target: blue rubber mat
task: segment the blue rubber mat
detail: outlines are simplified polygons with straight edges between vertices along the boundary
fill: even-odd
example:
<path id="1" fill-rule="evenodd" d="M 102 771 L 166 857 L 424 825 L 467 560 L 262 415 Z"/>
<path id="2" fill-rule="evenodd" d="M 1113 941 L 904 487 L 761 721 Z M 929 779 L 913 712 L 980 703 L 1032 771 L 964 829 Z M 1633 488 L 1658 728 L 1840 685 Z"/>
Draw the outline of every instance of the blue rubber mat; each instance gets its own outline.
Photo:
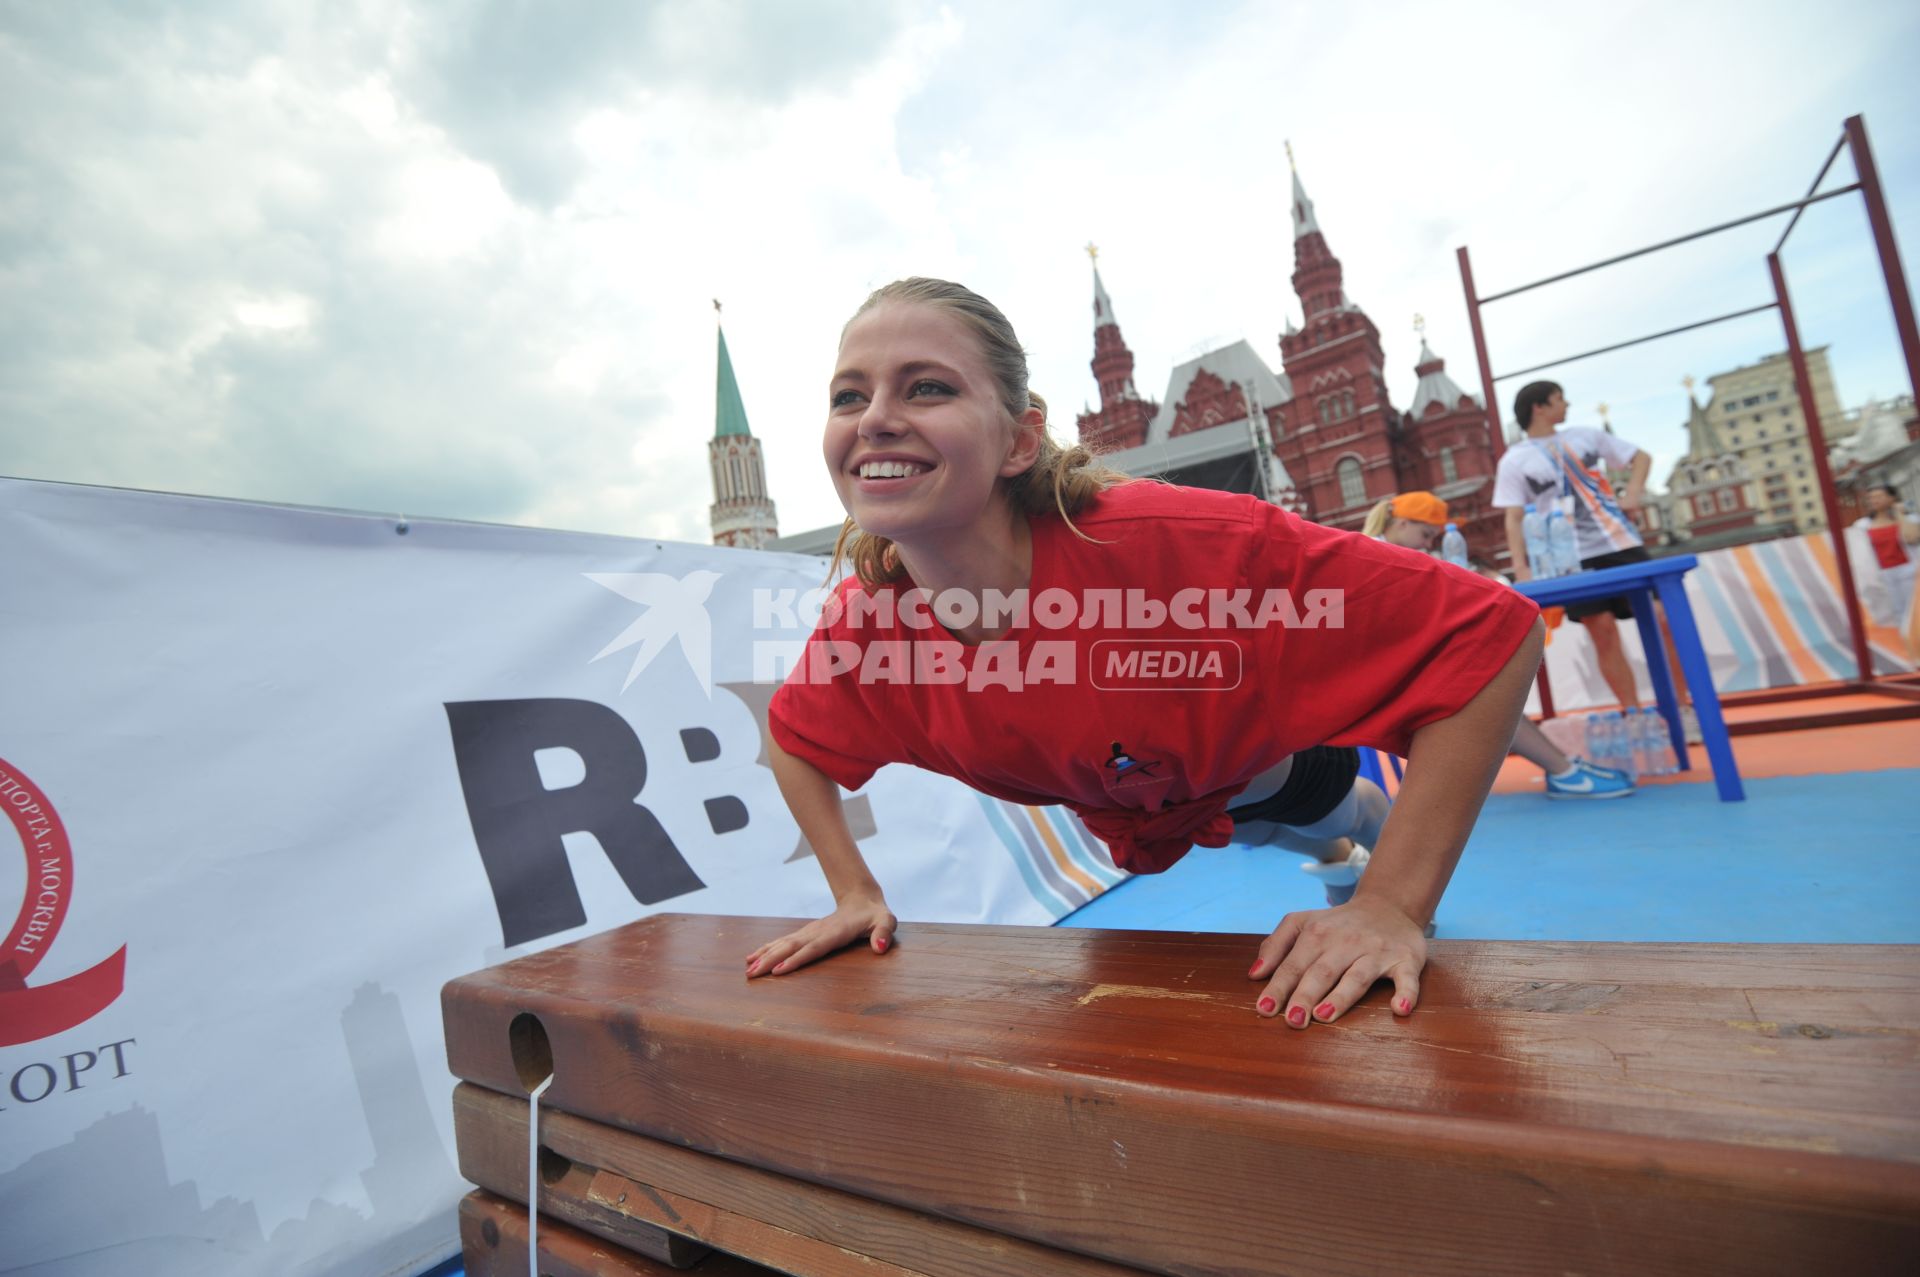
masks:
<path id="1" fill-rule="evenodd" d="M 1491 796 L 1436 917 L 1438 938 L 1807 943 L 1920 943 L 1920 770 L 1750 779 L 1747 802 L 1722 804 L 1709 783 L 1650 787 L 1627 799 L 1592 803 L 1551 802 L 1537 795 Z M 1218 850 L 1196 849 L 1165 874 L 1133 878 L 1060 921 L 1061 926 L 1266 933 L 1290 910 L 1324 907 L 1322 888 L 1299 870 L 1299 854 L 1231 845 Z"/>

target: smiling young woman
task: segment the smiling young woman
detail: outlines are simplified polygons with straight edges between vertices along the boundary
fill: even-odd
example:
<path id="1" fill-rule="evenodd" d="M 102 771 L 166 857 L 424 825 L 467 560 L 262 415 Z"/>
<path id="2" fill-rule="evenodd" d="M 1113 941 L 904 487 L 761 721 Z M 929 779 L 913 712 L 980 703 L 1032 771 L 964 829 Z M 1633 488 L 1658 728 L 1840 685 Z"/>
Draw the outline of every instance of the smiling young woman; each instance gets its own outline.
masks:
<path id="1" fill-rule="evenodd" d="M 1263 984 L 1254 1009 L 1297 1026 L 1336 1019 L 1380 979 L 1392 980 L 1397 1014 L 1414 1008 L 1429 922 L 1510 741 L 1541 651 L 1538 609 L 1512 590 L 1380 543 L 1306 522 L 1251 497 L 1127 479 L 1080 447 L 1054 443 L 1012 327 L 991 303 L 955 283 L 911 278 L 876 291 L 843 330 L 823 439 L 824 461 L 849 516 L 834 555 L 854 565 L 770 710 L 771 762 L 787 802 L 833 888 L 835 911 L 748 954 L 747 975 L 784 974 L 864 937 L 874 954 L 888 951 L 898 922 L 848 831 L 840 799 L 888 762 L 911 762 L 1012 802 L 1070 806 L 1129 872 L 1162 872 L 1195 847 L 1242 841 L 1370 846 L 1364 879 L 1327 888 L 1332 908 L 1290 913 L 1261 945 L 1247 977 Z M 1397 806 L 1355 775 L 1355 744 L 1384 746 L 1411 760 Z M 1213 683 L 1178 689 L 1152 683 L 1154 672 L 1200 667 L 1222 671 Z M 993 616 L 985 601 L 1024 593 L 1032 602 L 1016 616 Z M 913 595 L 936 601 L 934 620 L 908 606 Z"/>

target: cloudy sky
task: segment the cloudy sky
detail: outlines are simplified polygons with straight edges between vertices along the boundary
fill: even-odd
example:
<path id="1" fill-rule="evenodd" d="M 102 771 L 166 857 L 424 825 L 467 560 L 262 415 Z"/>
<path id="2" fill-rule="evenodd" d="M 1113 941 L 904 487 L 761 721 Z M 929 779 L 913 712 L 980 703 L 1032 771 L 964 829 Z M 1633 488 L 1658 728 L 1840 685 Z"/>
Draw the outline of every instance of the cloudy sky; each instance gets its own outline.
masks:
<path id="1" fill-rule="evenodd" d="M 1278 368 L 1277 333 L 1292 314 L 1287 138 L 1355 299 L 1382 328 L 1396 401 L 1412 398 L 1415 312 L 1462 385 L 1477 386 L 1452 249 L 1469 244 L 1484 293 L 1798 197 L 1850 113 L 1866 114 L 1911 277 L 1920 258 L 1920 8 L 1896 3 L 994 3 L 563 0 L 222 0 L 71 5 L 5 0 L 0 18 L 0 474 L 706 541 L 717 296 L 754 432 L 764 439 L 783 532 L 838 520 L 817 445 L 837 329 L 870 288 L 910 272 L 954 276 L 999 302 L 1016 323 L 1064 432 L 1093 386 L 1086 241 L 1095 240 L 1144 394 L 1159 397 L 1172 364 L 1244 336 Z M 1496 306 L 1487 319 L 1497 373 L 1764 301 L 1776 221 Z M 1863 215 L 1855 198 L 1810 209 L 1786 254 L 1808 342 L 1830 345 L 1844 402 L 1904 391 L 1906 381 Z M 1579 422 L 1605 399 L 1618 429 L 1655 453 L 1658 479 L 1684 446 L 1685 374 L 1703 377 L 1782 348 L 1776 320 L 1763 316 L 1563 369 Z"/>

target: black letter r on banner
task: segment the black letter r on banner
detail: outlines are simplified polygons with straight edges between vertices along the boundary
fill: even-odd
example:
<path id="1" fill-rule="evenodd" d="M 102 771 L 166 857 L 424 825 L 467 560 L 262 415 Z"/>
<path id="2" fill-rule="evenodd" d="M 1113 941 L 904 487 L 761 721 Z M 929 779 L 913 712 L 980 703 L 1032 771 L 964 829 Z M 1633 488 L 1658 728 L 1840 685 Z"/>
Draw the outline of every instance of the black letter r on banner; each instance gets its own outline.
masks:
<path id="1" fill-rule="evenodd" d="M 567 833 L 592 832 L 635 899 L 647 905 L 704 888 L 655 815 L 635 802 L 648 776 L 644 748 L 628 723 L 610 707 L 566 698 L 446 703 L 457 766 L 478 849 L 493 892 L 507 948 L 585 924 L 586 916 L 561 838 Z M 585 762 L 585 777 L 578 785 L 550 791 L 543 785 L 534 756 L 539 749 L 570 748 Z"/>

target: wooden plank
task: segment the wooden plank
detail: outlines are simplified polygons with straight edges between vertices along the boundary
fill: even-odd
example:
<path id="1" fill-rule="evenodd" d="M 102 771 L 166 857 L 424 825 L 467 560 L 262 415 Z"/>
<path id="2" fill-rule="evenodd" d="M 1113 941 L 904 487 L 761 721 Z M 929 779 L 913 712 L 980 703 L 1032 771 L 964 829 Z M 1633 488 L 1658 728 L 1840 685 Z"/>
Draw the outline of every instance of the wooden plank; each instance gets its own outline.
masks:
<path id="1" fill-rule="evenodd" d="M 475 1191 L 460 1202 L 459 1219 L 465 1277 L 529 1277 L 527 1221 L 524 1206 L 483 1191 Z M 543 1216 L 538 1234 L 539 1277 L 677 1277 L 679 1270 Z M 775 1271 L 731 1256 L 715 1254 L 699 1266 L 700 1277 L 780 1277 Z"/>
<path id="2" fill-rule="evenodd" d="M 1299 1032 L 1252 1014 L 1251 936 L 908 924 L 886 957 L 855 949 L 789 977 L 745 981 L 744 955 L 792 921 L 661 915 L 452 982 L 442 993 L 450 1064 L 455 1076 L 508 1093 L 553 1069 L 552 1107 L 663 1140 L 1066 1250 L 1179 1273 L 1443 1271 L 1546 1271 L 1696 1273 L 1704 1269 L 1894 1271 L 1920 1264 L 1920 951 L 1902 946 L 1615 945 L 1434 942 L 1417 1015 L 1395 1019 L 1380 989 L 1339 1023 Z"/>
<path id="3" fill-rule="evenodd" d="M 1062 1251 L 715 1157 L 560 1112 L 543 1111 L 541 1212 L 574 1220 L 587 1231 L 619 1240 L 618 1233 L 601 1231 L 609 1213 L 687 1235 L 721 1250 L 805 1277 L 820 1277 L 853 1269 L 873 1277 L 994 1277 L 1010 1273 L 1071 1277 L 1140 1277 L 1140 1270 Z M 525 1101 L 463 1083 L 454 1094 L 455 1133 L 463 1176 L 505 1197 L 524 1202 L 527 1138 Z"/>
<path id="4" fill-rule="evenodd" d="M 690 1268 L 707 1255 L 709 1247 L 682 1229 L 672 1229 L 628 1212 L 597 1203 L 584 1191 L 586 1178 L 560 1160 L 542 1156 L 540 1211 L 629 1251 L 656 1260 L 674 1269 Z M 504 1103 L 517 1107 L 520 1115 L 515 1123 L 460 1123 L 460 1105 L 456 1102 L 456 1154 L 461 1175 L 467 1180 L 522 1205 L 527 1202 L 528 1145 L 525 1100 L 501 1097 Z"/>

